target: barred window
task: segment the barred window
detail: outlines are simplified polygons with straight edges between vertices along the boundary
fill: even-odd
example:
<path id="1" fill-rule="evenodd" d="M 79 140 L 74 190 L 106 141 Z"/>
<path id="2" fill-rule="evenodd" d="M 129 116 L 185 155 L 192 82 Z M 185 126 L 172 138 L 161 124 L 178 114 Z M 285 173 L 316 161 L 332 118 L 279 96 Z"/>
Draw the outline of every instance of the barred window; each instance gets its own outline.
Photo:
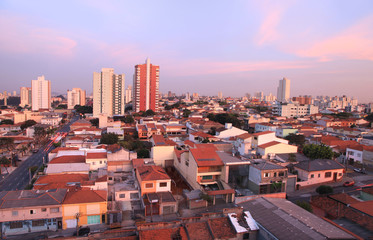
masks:
<path id="1" fill-rule="evenodd" d="M 10 222 L 10 229 L 23 228 L 23 222 L 17 221 L 19 222 Z"/>
<path id="2" fill-rule="evenodd" d="M 32 223 L 32 227 L 43 226 L 45 225 L 45 221 L 43 220 L 33 220 Z"/>

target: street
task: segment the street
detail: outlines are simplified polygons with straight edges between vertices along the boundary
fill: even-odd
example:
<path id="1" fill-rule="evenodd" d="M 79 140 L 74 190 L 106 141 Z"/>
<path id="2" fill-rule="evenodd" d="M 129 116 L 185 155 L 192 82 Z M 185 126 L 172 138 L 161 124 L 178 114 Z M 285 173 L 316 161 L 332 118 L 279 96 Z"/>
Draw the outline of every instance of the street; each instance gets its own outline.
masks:
<path id="1" fill-rule="evenodd" d="M 50 151 L 51 151 L 55 148 L 52 144 L 52 140 L 49 140 L 46 145 L 41 147 L 38 152 L 32 155 L 22 163 L 12 172 L 4 179 L 0 183 L 0 191 L 4 191 L 19 190 L 24 189 L 30 181 L 30 177 L 29 168 L 33 166 L 37 166 L 40 167 L 43 163 L 43 157 L 46 157 Z M 70 126 L 72 123 L 79 119 L 79 117 L 73 117 L 71 121 L 55 132 L 69 132 Z"/>

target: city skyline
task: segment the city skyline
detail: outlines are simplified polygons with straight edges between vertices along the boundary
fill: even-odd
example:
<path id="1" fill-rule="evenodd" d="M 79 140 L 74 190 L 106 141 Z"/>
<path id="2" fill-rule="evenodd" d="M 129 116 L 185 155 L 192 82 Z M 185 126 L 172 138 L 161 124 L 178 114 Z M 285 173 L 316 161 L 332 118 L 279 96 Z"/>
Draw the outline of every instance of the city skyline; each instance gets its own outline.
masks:
<path id="1" fill-rule="evenodd" d="M 373 54 L 371 48 L 373 41 L 373 2 L 369 1 L 350 2 L 346 1 L 314 2 L 287 1 L 279 2 L 265 1 L 260 3 L 252 1 L 239 1 L 231 3 L 214 0 L 214 4 L 195 2 L 182 3 L 164 2 L 149 2 L 145 4 L 130 2 L 119 3 L 111 1 L 101 4 L 97 1 L 46 2 L 42 1 L 4 1 L 0 4 L 1 20 L 0 29 L 7 34 L 0 38 L 0 45 L 2 78 L 0 87 L 2 91 L 11 91 L 30 86 L 30 81 L 37 76 L 44 75 L 51 81 L 52 92 L 65 93 L 69 89 L 77 87 L 86 90 L 89 96 L 93 91 L 91 73 L 106 66 L 131 77 L 134 72 L 133 66 L 142 62 L 148 56 L 162 68 L 160 92 L 165 93 L 170 90 L 178 94 L 189 92 L 197 92 L 203 95 L 215 95 L 222 90 L 224 96 L 240 97 L 248 93 L 263 91 L 264 95 L 275 94 L 279 79 L 285 77 L 291 80 L 291 97 L 302 95 L 354 96 L 362 103 L 373 102 L 371 91 L 373 70 L 372 66 Z M 69 12 L 69 19 L 66 18 L 65 12 Z"/>

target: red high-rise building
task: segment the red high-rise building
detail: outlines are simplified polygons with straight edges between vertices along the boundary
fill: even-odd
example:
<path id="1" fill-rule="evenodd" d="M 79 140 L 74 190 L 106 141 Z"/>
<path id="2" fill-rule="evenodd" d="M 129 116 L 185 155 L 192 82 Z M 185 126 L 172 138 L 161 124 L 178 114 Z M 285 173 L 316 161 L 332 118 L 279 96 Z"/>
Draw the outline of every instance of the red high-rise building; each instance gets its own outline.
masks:
<path id="1" fill-rule="evenodd" d="M 150 63 L 150 59 L 148 58 L 145 64 L 137 65 L 135 66 L 135 70 L 133 82 L 133 110 L 136 112 L 149 110 L 150 109 L 156 112 L 158 111 L 159 89 L 159 66 L 153 65 Z"/>

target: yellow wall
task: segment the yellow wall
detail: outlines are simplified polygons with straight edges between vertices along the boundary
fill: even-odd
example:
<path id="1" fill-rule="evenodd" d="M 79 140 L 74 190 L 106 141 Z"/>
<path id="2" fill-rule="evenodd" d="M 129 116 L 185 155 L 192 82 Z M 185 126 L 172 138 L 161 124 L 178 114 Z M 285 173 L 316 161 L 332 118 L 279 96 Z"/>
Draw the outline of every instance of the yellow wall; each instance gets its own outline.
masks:
<path id="1" fill-rule="evenodd" d="M 107 213 L 107 202 L 98 202 L 97 203 L 93 203 L 71 204 L 63 204 L 62 206 L 63 222 L 63 229 L 67 228 L 66 220 L 69 220 L 76 219 L 76 214 L 78 210 L 80 214 L 78 225 L 78 226 L 87 225 L 87 216 L 95 215 L 102 215 Z M 100 216 L 100 223 L 102 223 L 102 217 Z"/>

